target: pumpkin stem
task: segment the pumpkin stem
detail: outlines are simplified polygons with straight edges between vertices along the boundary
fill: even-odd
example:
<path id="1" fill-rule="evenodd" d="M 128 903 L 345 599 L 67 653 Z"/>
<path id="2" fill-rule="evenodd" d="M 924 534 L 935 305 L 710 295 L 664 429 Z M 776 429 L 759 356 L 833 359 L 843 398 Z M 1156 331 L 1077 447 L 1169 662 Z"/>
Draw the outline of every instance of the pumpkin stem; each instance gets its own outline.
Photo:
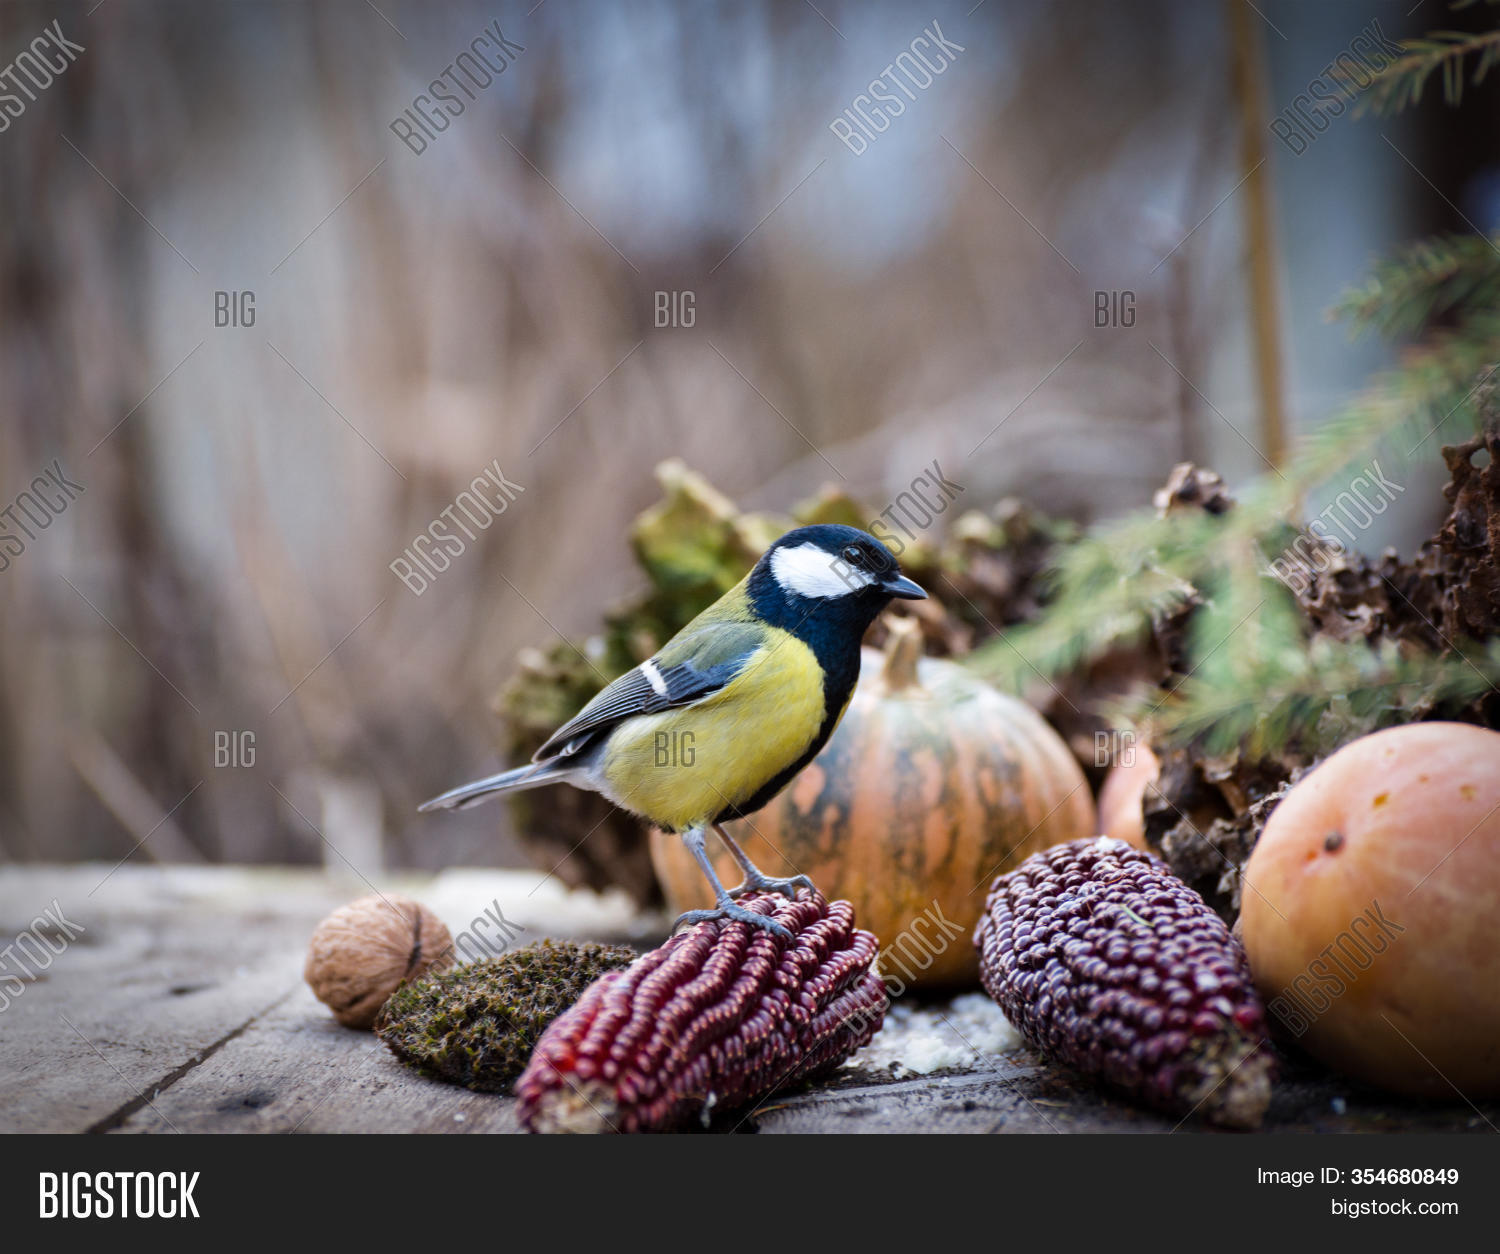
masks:
<path id="1" fill-rule="evenodd" d="M 887 617 L 888 638 L 884 650 L 884 664 L 882 668 L 882 678 L 888 691 L 896 691 L 915 685 L 918 681 L 918 664 L 923 655 L 923 634 L 918 621 L 909 617 Z"/>

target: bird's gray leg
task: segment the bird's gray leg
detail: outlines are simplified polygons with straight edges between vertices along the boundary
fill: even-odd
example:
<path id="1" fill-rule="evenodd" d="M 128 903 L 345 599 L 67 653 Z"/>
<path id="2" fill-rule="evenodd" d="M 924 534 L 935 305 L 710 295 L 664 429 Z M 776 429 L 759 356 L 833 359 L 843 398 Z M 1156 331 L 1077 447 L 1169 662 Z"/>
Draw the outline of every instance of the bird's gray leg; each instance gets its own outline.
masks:
<path id="1" fill-rule="evenodd" d="M 766 877 L 753 863 L 721 823 L 714 823 L 713 828 L 745 875 L 744 881 L 738 886 L 728 891 L 728 897 L 733 898 L 759 891 L 778 892 L 794 900 L 797 890 L 804 887 L 814 892 L 814 885 L 808 876 L 800 874 L 789 878 Z"/>
<path id="2" fill-rule="evenodd" d="M 675 921 L 674 930 L 683 924 L 694 924 L 705 921 L 728 919 L 742 922 L 775 933 L 790 941 L 791 931 L 768 916 L 736 904 L 717 876 L 706 853 L 704 828 L 692 827 L 682 833 L 683 842 L 708 880 L 715 893 L 715 905 L 712 909 L 687 911 Z"/>

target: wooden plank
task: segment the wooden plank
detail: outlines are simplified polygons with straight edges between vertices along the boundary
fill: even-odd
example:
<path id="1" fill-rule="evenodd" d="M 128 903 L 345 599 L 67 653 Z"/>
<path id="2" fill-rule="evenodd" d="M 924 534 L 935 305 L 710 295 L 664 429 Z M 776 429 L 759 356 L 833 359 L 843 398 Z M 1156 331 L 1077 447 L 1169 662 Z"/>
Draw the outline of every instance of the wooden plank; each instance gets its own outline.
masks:
<path id="1" fill-rule="evenodd" d="M 355 893 L 368 890 L 301 869 L 90 865 L 64 868 L 9 867 L 0 876 L 0 950 L 56 900 L 64 917 L 84 931 L 0 1013 L 0 1131 L 109 1131 L 117 1127 L 171 1129 L 161 1098 L 224 1051 L 232 1051 L 271 1012 L 285 1005 L 289 1014 L 311 1007 L 310 1021 L 336 1028 L 306 991 L 300 977 L 308 938 L 320 917 Z M 515 930 L 515 942 L 596 932 L 647 944 L 662 920 L 637 918 L 622 895 L 573 894 L 535 872 L 458 871 L 435 878 L 382 877 L 381 888 L 424 899 L 458 935 L 489 909 L 498 910 Z M 277 1074 L 313 1077 L 294 1052 Z M 271 1065 L 255 1034 L 258 1065 Z M 304 1047 L 283 1033 L 278 1038 L 291 1051 Z"/>
<path id="2" fill-rule="evenodd" d="M 154 1101 L 154 1110 L 140 1109 L 121 1127 L 122 1132 L 161 1132 L 164 1122 L 179 1132 L 253 1133 L 412 1132 L 518 1132 L 511 1099 L 425 1079 L 398 1062 L 372 1033 L 347 1029 L 336 1024 L 303 986 L 162 1094 Z"/>
<path id="3" fill-rule="evenodd" d="M 190 873 L 124 866 L 104 880 L 109 867 L 87 867 L 60 872 L 10 868 L 0 879 L 0 929 L 8 943 L 56 900 L 66 920 L 84 929 L 0 1015 L 0 1126 L 9 1131 L 84 1131 L 104 1126 L 118 1110 L 143 1101 L 178 1068 L 219 1043 L 294 989 L 301 946 L 286 939 L 286 915 L 224 901 L 222 877 L 195 879 Z"/>
<path id="4" fill-rule="evenodd" d="M 1064 1104 L 1034 1093 L 1045 1069 L 998 1058 L 968 1072 L 815 1091 L 781 1101 L 773 1100 L 747 1116 L 739 1131 L 755 1130 L 763 1134 L 832 1133 L 909 1134 L 1047 1133 L 1061 1131 L 1084 1107 L 1080 1102 L 1071 1113 Z M 1088 1115 L 1095 1131 L 1168 1131 L 1172 1124 L 1122 1106 L 1114 1110 L 1097 1101 Z"/>

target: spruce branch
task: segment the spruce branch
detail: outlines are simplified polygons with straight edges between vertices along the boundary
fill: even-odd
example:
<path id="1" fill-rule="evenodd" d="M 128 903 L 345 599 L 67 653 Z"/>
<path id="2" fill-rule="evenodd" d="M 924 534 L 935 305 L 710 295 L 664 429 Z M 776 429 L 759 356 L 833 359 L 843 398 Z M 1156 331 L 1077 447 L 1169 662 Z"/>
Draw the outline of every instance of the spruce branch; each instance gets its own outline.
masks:
<path id="1" fill-rule="evenodd" d="M 1500 56 L 1500 30 L 1475 34 L 1453 31 L 1434 31 L 1424 37 L 1401 41 L 1402 54 L 1375 74 L 1374 79 L 1359 96 L 1355 110 L 1356 116 L 1367 111 L 1383 116 L 1388 116 L 1418 103 L 1429 78 L 1435 73 L 1441 76 L 1444 99 L 1450 105 L 1459 104 L 1466 80 L 1473 86 L 1478 86 Z M 1470 57 L 1475 58 L 1471 69 L 1467 63 Z"/>
<path id="2" fill-rule="evenodd" d="M 1210 755 L 1241 747 L 1252 756 L 1273 756 L 1293 744 L 1309 753 L 1322 753 L 1370 731 L 1475 700 L 1500 684 L 1500 642 L 1483 649 L 1471 644 L 1462 657 L 1429 653 L 1405 653 L 1389 641 L 1373 647 L 1362 641 L 1339 642 L 1319 637 L 1291 654 L 1249 658 L 1237 683 L 1225 686 L 1196 673 L 1183 680 L 1155 706 L 1150 722 L 1151 734 L 1166 744 L 1200 743 Z M 1139 710 L 1124 706 L 1111 712 L 1125 721 L 1139 716 Z"/>
<path id="3" fill-rule="evenodd" d="M 1299 502 L 1325 484 L 1355 477 L 1388 448 L 1394 465 L 1410 462 L 1414 453 L 1430 456 L 1455 427 L 1466 435 L 1480 427 L 1474 396 L 1476 385 L 1500 359 L 1500 315 L 1484 335 L 1446 333 L 1409 352 L 1404 365 L 1377 378 L 1375 384 L 1338 414 L 1303 437 L 1287 467 L 1278 475 L 1264 475 L 1247 487 L 1236 507 L 1225 515 L 1134 513 L 1092 529 L 1057 555 L 1043 582 L 1049 601 L 1040 620 L 1014 628 L 976 650 L 968 661 L 978 672 L 1011 691 L 1022 691 L 1039 675 L 1049 680 L 1138 640 L 1155 624 L 1188 605 L 1198 589 L 1211 586 L 1230 569 L 1242 578 L 1262 576 L 1269 564 L 1263 554 L 1277 552 Z"/>
<path id="4" fill-rule="evenodd" d="M 1439 319 L 1460 319 L 1473 312 L 1482 313 L 1500 307 L 1500 247 L 1488 236 L 1446 235 L 1409 244 L 1376 264 L 1364 283 L 1347 291 L 1329 311 L 1329 317 L 1349 322 L 1355 335 L 1372 332 L 1391 339 L 1419 334 Z"/>

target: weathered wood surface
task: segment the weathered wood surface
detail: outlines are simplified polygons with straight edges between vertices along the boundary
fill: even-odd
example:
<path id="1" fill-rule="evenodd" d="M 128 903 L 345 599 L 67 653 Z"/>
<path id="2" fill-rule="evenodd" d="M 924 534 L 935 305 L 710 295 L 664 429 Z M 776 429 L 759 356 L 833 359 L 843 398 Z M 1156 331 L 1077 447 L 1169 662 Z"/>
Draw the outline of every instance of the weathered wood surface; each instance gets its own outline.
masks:
<path id="1" fill-rule="evenodd" d="M 367 890 L 311 871 L 132 866 L 4 869 L 0 874 L 0 951 L 56 901 L 66 921 L 85 930 L 24 988 L 0 1011 L 0 1131 L 131 1132 L 516 1132 L 513 1101 L 422 1079 L 398 1064 L 371 1034 L 338 1027 L 300 979 L 307 938 L 327 910 Z M 774 1096 L 754 1111 L 722 1115 L 714 1128 L 739 1133 L 1173 1131 L 1178 1122 L 1100 1097 L 1020 1050 L 988 1057 L 971 1050 L 964 1065 L 941 1075 L 900 1079 L 855 1065 L 814 1091 Z M 459 934 L 492 904 L 521 932 L 520 943 L 546 935 L 618 939 L 646 946 L 659 936 L 664 920 L 635 918 L 622 897 L 567 893 L 533 873 L 473 871 L 422 879 L 386 878 L 379 888 L 419 896 Z M 1500 1103 L 1425 1105 L 1391 1102 L 1311 1069 L 1292 1067 L 1277 1092 L 1268 1127 L 1293 1131 L 1497 1130 Z"/>
<path id="2" fill-rule="evenodd" d="M 308 937 L 321 916 L 368 887 L 331 882 L 318 872 L 190 867 L 85 866 L 62 869 L 9 867 L 0 872 L 0 950 L 56 902 L 65 920 L 84 931 L 0 1012 L 0 1131 L 357 1131 L 516 1130 L 508 1102 L 421 1079 L 400 1066 L 370 1034 L 339 1027 L 301 981 Z M 645 945 L 660 921 L 635 921 L 622 898 L 573 897 L 536 874 L 474 872 L 417 880 L 387 879 L 379 888 L 421 896 L 458 935 L 495 902 L 506 920 L 523 929 L 518 940 L 592 933 Z"/>

